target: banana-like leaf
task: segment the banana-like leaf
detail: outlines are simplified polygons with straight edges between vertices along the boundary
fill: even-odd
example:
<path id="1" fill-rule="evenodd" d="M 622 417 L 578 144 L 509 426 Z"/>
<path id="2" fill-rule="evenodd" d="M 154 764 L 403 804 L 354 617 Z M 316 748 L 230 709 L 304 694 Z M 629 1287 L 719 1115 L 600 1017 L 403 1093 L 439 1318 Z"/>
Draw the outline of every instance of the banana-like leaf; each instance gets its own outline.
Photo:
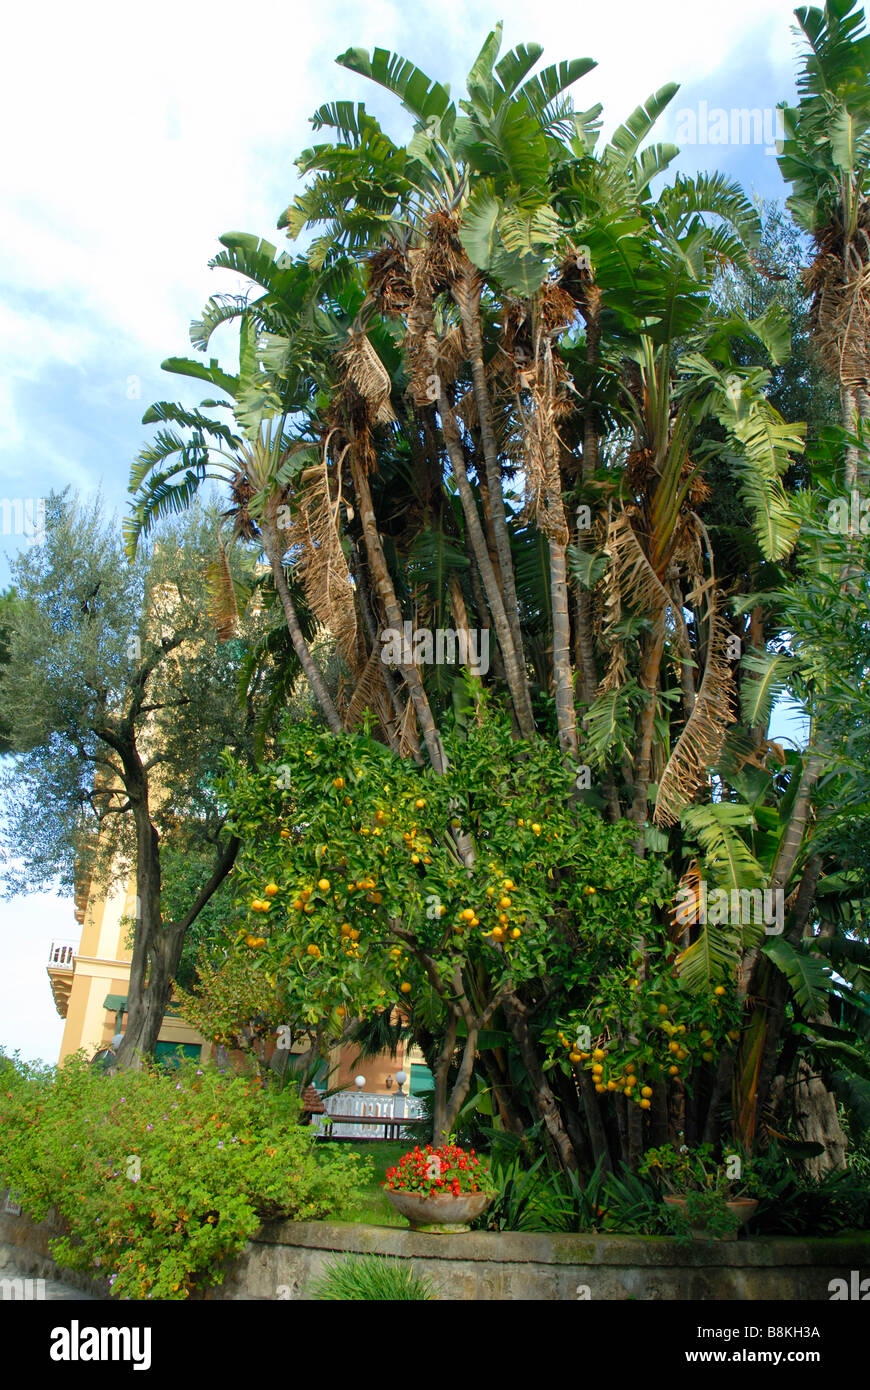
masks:
<path id="1" fill-rule="evenodd" d="M 831 981 L 828 969 L 817 957 L 806 950 L 799 950 L 783 937 L 769 937 L 761 949 L 786 977 L 794 993 L 796 1001 L 804 1013 L 810 1017 L 824 1012 L 827 1007 Z"/>
<path id="2" fill-rule="evenodd" d="M 568 545 L 567 552 L 568 567 L 573 578 L 585 589 L 593 589 L 607 571 L 607 557 L 601 554 L 593 554 L 584 550 L 578 545 Z"/>
<path id="3" fill-rule="evenodd" d="M 337 63 L 374 81 L 399 97 L 405 107 L 419 120 L 425 123 L 430 116 L 442 117 L 451 105 L 449 89 L 434 81 L 408 60 L 385 49 L 375 48 L 370 57 L 363 48 L 350 48 L 336 59 Z"/>
<path id="4" fill-rule="evenodd" d="M 162 369 L 168 372 L 206 381 L 234 396 L 238 388 L 238 378 L 223 371 L 220 367 L 217 359 L 211 359 L 209 365 L 188 358 L 172 357 L 161 362 Z"/>
<path id="5" fill-rule="evenodd" d="M 522 94 L 536 115 L 541 116 L 549 105 L 569 87 L 597 65 L 593 59 L 582 58 L 562 62 L 548 67 L 525 83 L 522 89 Z M 583 115 L 596 119 L 602 109 L 598 107 Z"/>
<path id="6" fill-rule="evenodd" d="M 727 890 L 762 888 L 765 882 L 764 870 L 738 831 L 754 829 L 755 820 L 750 808 L 742 803 L 720 802 L 706 805 L 690 806 L 682 812 L 682 825 L 688 835 L 697 842 L 704 853 L 705 870 L 716 885 Z"/>
<path id="7" fill-rule="evenodd" d="M 639 147 L 657 120 L 679 89 L 679 84 L 669 82 L 650 96 L 644 105 L 638 106 L 625 123 L 614 132 L 605 152 L 605 158 L 618 167 L 624 168 L 635 156 Z"/>
<path id="8" fill-rule="evenodd" d="M 627 754 L 633 741 L 635 712 L 641 693 L 635 681 L 629 679 L 617 688 L 600 693 L 590 706 L 584 718 L 584 728 L 588 753 L 600 768 L 610 759 L 618 759 Z"/>
<path id="9" fill-rule="evenodd" d="M 796 665 L 793 658 L 778 652 L 763 652 L 750 648 L 741 659 L 740 705 L 743 722 L 750 728 L 762 727 L 767 730 L 774 701 L 785 690 Z"/>
<path id="10" fill-rule="evenodd" d="M 740 926 L 727 922 L 715 924 L 703 924 L 696 940 L 675 958 L 674 965 L 679 976 L 689 990 L 694 993 L 721 981 L 732 973 L 743 943 Z"/>

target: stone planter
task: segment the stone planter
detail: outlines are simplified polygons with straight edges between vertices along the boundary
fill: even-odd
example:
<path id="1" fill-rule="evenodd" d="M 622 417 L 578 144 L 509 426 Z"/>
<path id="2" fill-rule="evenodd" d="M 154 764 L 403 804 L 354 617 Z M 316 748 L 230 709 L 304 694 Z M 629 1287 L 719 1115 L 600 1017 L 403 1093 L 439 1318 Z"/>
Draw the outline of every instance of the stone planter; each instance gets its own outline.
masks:
<path id="1" fill-rule="evenodd" d="M 725 1202 L 724 1205 L 738 1218 L 740 1226 L 745 1225 L 752 1216 L 758 1205 L 758 1200 L 749 1198 L 736 1198 Z M 725 1240 L 736 1240 L 739 1228 L 727 1235 L 716 1237 L 710 1237 L 707 1228 L 703 1226 L 691 1226 L 693 1239 L 705 1239 L 709 1238 Z M 666 1205 L 676 1208 L 685 1214 L 687 1205 L 686 1197 L 667 1195 L 663 1199 Z"/>
<path id="2" fill-rule="evenodd" d="M 450 1193 L 426 1195 L 396 1191 L 384 1188 L 387 1198 L 395 1208 L 409 1223 L 412 1230 L 435 1234 L 454 1234 L 469 1231 L 471 1221 L 480 1215 L 492 1202 L 494 1194 L 483 1192 L 461 1194 L 457 1196 Z"/>

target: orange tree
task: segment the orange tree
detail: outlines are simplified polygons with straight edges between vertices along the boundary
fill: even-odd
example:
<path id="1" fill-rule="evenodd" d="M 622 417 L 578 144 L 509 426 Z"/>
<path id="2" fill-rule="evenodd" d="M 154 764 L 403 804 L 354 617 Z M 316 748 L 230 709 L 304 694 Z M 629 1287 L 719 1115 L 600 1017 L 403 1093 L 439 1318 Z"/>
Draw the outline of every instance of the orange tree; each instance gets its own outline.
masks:
<path id="1" fill-rule="evenodd" d="M 575 798 L 571 777 L 553 744 L 517 744 L 506 719 L 481 707 L 476 719 L 446 737 L 449 768 L 443 777 L 395 755 L 366 734 L 335 735 L 310 725 L 290 725 L 283 735 L 279 762 L 254 771 L 230 760 L 224 788 L 234 829 L 244 846 L 234 880 L 245 919 L 238 924 L 238 948 L 309 1024 L 342 1008 L 349 1020 L 400 1004 L 413 1015 L 440 1016 L 444 1033 L 435 1066 L 435 1133 L 439 1141 L 450 1132 L 468 1092 L 482 1031 L 496 1019 L 508 1023 L 522 1053 L 534 1058 L 530 1077 L 538 1108 L 556 1152 L 568 1168 L 577 1164 L 542 1068 L 524 1022 L 530 994 L 553 1022 L 551 1066 L 557 1057 L 558 1035 L 593 1009 L 603 977 L 626 975 L 642 942 L 667 948 L 667 934 L 654 920 L 663 897 L 660 868 L 633 855 L 631 824 L 608 825 Z M 477 854 L 467 866 L 452 832 L 470 827 Z M 614 1013 L 601 1006 L 596 1031 L 615 1037 L 623 1031 Z"/>

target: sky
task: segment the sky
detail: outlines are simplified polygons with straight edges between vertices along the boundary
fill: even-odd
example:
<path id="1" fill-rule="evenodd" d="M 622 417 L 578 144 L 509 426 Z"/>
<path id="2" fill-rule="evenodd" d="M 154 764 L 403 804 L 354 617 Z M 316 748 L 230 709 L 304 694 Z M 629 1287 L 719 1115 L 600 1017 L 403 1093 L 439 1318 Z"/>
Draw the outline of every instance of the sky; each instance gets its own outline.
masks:
<path id="1" fill-rule="evenodd" d="M 38 6 L 16 5 L 4 14 L 4 74 L 0 92 L 0 499 L 37 499 L 68 485 L 86 495 L 101 488 L 108 507 L 124 512 L 129 465 L 149 437 L 140 419 L 151 400 L 194 397 L 159 370 L 164 357 L 191 354 L 187 330 L 210 294 L 234 288 L 228 276 L 207 266 L 225 231 L 249 231 L 284 246 L 276 220 L 300 186 L 292 160 L 313 141 L 308 118 L 325 100 L 363 100 L 395 137 L 408 131 L 397 101 L 333 61 L 350 46 L 398 51 L 457 93 L 485 37 L 499 19 L 504 20 L 504 50 L 530 40 L 544 45 L 544 64 L 587 55 L 599 63 L 573 90 L 578 109 L 604 103 L 605 136 L 653 91 L 672 80 L 682 84 L 653 138 L 684 141 L 673 170 L 719 170 L 767 199 L 784 195 L 775 158 L 759 143 L 701 143 L 720 134 L 710 118 L 715 109 L 766 108 L 794 97 L 793 5 L 787 0 L 730 0 L 730 4 L 687 4 L 685 0 L 624 0 L 619 4 L 452 0 L 421 8 L 402 0 L 301 4 L 296 0 L 261 0 L 253 10 L 221 0 L 153 0 L 146 6 L 48 1 Z M 78 940 L 71 900 L 36 892 L 0 905 L 0 1048 L 54 1062 L 62 1036 L 44 967 L 52 939 Z M 9 582 L 8 559 L 28 538 L 4 533 L 0 538 L 0 588 Z M 230 361 L 231 343 L 217 335 L 211 351 Z M 780 714 L 776 729 L 795 737 L 795 721 Z"/>

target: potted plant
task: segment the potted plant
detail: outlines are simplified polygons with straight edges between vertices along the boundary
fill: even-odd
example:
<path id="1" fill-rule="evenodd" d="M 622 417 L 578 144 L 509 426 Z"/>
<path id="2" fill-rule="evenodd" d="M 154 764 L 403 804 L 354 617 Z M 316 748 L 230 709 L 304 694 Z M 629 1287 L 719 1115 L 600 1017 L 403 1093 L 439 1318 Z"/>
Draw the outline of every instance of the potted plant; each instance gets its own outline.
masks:
<path id="1" fill-rule="evenodd" d="M 488 1207 L 495 1196 L 488 1170 L 473 1149 L 464 1150 L 451 1142 L 437 1148 L 418 1146 L 402 1156 L 397 1166 L 387 1170 L 383 1185 L 388 1199 L 400 1214 L 406 1218 L 413 1230 L 434 1234 L 467 1232 L 470 1228 L 470 1223 Z"/>
<path id="2" fill-rule="evenodd" d="M 744 1174 L 743 1159 L 737 1154 L 729 1155 L 721 1162 L 715 1161 L 713 1145 L 705 1144 L 690 1148 L 684 1144 L 678 1149 L 669 1144 L 647 1151 L 640 1165 L 641 1174 L 655 1177 L 667 1191 L 663 1198 L 665 1204 L 678 1212 L 690 1229 L 693 1238 L 736 1239 L 738 1229 L 749 1220 L 758 1205 L 757 1200 L 747 1195 L 749 1180 Z"/>

